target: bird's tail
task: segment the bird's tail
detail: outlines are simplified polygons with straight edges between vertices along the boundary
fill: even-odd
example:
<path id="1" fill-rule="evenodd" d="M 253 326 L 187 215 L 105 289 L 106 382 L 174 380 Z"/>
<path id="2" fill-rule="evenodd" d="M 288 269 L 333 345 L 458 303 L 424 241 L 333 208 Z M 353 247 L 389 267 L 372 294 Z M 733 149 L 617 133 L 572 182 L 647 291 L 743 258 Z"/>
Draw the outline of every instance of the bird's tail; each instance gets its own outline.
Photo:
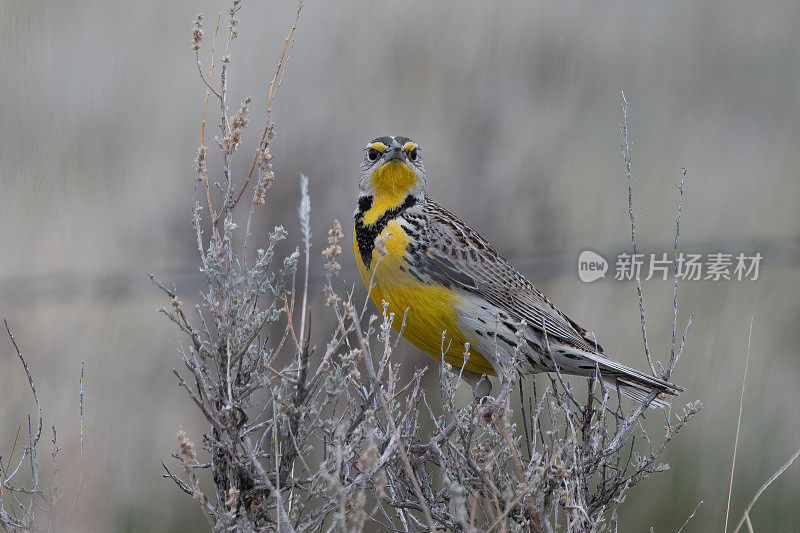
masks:
<path id="1" fill-rule="evenodd" d="M 583 351 L 582 355 L 591 361 L 599 371 L 600 377 L 605 384 L 613 388 L 618 387 L 622 393 L 638 402 L 644 402 L 651 392 L 658 391 L 659 395 L 649 404 L 654 407 L 665 407 L 669 405 L 668 397 L 677 395 L 685 389 L 655 376 L 647 374 L 612 360 L 603 355 Z"/>

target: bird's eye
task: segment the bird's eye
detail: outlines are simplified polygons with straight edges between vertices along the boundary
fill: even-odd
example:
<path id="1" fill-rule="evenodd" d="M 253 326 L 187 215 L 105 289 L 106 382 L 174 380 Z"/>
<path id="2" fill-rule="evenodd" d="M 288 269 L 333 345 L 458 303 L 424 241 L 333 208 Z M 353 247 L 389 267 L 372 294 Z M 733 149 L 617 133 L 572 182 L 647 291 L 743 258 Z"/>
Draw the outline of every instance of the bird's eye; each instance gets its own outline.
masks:
<path id="1" fill-rule="evenodd" d="M 413 148 L 408 154 L 409 159 L 412 161 L 416 161 L 418 156 L 417 149 L 418 148 Z"/>
<path id="2" fill-rule="evenodd" d="M 370 161 L 376 161 L 381 153 L 379 151 L 373 148 L 368 148 L 367 152 L 367 156 Z"/>

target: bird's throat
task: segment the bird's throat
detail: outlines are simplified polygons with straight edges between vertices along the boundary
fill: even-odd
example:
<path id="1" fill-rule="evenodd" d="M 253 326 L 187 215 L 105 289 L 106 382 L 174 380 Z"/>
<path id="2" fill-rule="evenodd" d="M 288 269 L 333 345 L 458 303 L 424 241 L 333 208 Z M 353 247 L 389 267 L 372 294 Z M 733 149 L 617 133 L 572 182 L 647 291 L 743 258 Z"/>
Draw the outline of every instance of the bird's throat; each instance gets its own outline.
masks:
<path id="1" fill-rule="evenodd" d="M 376 222 L 384 213 L 401 205 L 412 190 L 418 183 L 418 176 L 403 161 L 391 161 L 383 165 L 372 174 L 371 179 L 372 189 L 374 193 L 372 205 L 363 215 L 363 222 L 368 225 Z"/>

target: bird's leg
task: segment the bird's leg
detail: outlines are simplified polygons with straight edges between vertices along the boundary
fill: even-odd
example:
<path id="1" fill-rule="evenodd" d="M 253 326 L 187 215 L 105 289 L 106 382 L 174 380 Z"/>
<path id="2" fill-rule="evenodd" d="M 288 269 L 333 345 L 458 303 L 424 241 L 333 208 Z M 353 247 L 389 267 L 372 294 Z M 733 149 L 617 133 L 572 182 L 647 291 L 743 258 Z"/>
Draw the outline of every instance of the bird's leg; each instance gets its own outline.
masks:
<path id="1" fill-rule="evenodd" d="M 489 379 L 487 375 L 464 369 L 461 372 L 461 378 L 466 382 L 472 386 L 473 391 L 473 395 L 475 402 L 479 403 L 491 393 L 492 387 L 491 381 Z"/>

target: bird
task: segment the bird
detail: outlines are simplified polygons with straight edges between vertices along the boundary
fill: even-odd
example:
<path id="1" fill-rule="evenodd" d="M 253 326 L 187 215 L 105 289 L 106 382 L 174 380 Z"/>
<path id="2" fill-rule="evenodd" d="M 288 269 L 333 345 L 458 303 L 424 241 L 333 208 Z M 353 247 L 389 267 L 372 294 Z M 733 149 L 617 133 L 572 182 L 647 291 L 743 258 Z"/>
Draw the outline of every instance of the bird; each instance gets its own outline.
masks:
<path id="1" fill-rule="evenodd" d="M 582 376 L 599 376 L 602 381 L 641 403 L 655 390 L 658 395 L 651 405 L 666 405 L 665 398 L 683 391 L 680 386 L 612 360 L 607 356 L 592 334 L 554 306 L 549 299 L 515 268 L 481 235 L 427 195 L 426 186 L 427 177 L 420 147 L 412 139 L 402 136 L 381 136 L 366 144 L 360 168 L 359 190 L 354 219 L 353 245 L 359 273 L 375 306 L 395 315 L 393 326 L 405 339 L 438 362 L 446 362 L 458 369 L 463 380 L 472 385 L 476 398 L 491 394 L 491 383 L 486 376 L 499 375 L 515 361 L 519 375 L 553 372 Z"/>

